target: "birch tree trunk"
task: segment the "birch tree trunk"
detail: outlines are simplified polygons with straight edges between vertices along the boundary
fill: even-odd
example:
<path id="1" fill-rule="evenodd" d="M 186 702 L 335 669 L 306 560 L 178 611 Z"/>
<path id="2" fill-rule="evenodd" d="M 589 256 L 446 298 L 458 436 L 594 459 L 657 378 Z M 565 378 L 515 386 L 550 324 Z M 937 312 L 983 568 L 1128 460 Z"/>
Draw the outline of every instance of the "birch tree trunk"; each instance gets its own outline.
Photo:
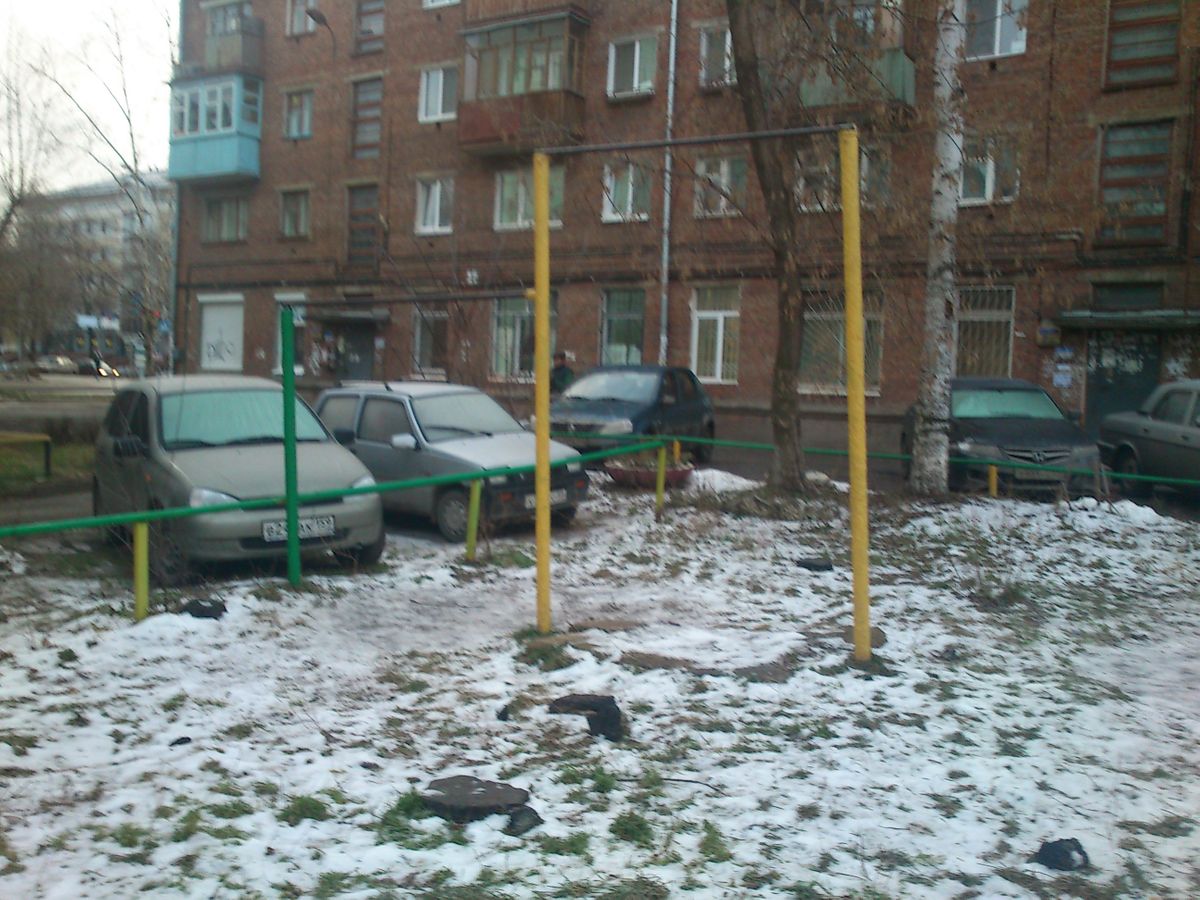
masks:
<path id="1" fill-rule="evenodd" d="M 911 486 L 916 492 L 929 494 L 944 493 L 948 489 L 949 421 L 950 381 L 954 371 L 957 309 L 956 270 L 958 207 L 963 170 L 963 91 L 959 74 L 965 41 L 965 0 L 939 0 L 938 33 L 934 62 L 934 109 L 936 124 L 929 233 L 922 367 L 912 438 Z"/>

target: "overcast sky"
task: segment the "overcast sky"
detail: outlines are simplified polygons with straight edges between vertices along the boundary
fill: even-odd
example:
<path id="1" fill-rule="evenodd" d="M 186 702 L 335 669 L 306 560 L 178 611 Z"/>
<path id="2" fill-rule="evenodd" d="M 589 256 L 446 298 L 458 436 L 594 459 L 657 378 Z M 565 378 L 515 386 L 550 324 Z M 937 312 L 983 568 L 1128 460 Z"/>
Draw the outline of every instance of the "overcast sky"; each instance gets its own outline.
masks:
<path id="1" fill-rule="evenodd" d="M 101 79 L 116 89 L 119 82 L 119 69 L 112 58 L 110 28 L 115 16 L 121 34 L 138 145 L 144 168 L 165 168 L 167 159 L 169 80 L 179 0 L 0 0 L 0 50 L 9 46 L 9 35 L 17 36 L 20 50 L 31 64 L 45 51 L 57 76 L 125 152 L 129 144 L 116 106 L 106 95 Z M 79 116 L 70 112 L 72 118 L 60 128 L 65 149 L 51 171 L 44 173 L 48 187 L 57 189 L 107 178 L 103 169 L 86 158 L 85 145 L 104 156 L 102 143 L 81 126 Z M 89 64 L 100 78 L 88 73 Z"/>

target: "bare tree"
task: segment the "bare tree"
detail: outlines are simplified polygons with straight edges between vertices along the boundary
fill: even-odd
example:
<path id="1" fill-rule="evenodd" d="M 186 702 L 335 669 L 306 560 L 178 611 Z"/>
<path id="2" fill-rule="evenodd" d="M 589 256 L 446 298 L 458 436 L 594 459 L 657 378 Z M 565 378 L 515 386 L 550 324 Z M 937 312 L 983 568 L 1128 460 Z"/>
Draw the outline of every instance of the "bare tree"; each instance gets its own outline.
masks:
<path id="1" fill-rule="evenodd" d="M 0 128 L 3 132 L 0 147 L 0 246 L 10 239 L 22 208 L 38 191 L 47 166 L 52 160 L 59 146 L 53 128 L 58 104 L 49 94 L 43 81 L 35 75 L 34 66 L 30 62 L 26 40 L 16 28 L 8 34 L 4 58 L 0 65 Z M 35 64 L 38 70 L 49 70 L 44 60 Z"/>

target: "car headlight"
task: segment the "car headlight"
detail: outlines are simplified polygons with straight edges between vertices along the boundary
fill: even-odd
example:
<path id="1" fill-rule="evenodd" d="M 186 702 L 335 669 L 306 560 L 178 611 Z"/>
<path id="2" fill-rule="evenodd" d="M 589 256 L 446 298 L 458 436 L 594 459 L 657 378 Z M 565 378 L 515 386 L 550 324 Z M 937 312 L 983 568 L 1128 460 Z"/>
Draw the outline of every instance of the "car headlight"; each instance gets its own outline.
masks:
<path id="1" fill-rule="evenodd" d="M 239 502 L 237 498 L 225 493 L 205 488 L 195 488 L 190 492 L 188 505 L 193 508 L 211 506 Z"/>
<path id="2" fill-rule="evenodd" d="M 487 478 L 487 484 L 494 486 L 501 486 L 507 483 L 508 476 L 504 475 L 495 475 Z"/>
<path id="3" fill-rule="evenodd" d="M 951 449 L 953 450 L 955 454 L 963 455 L 972 453 L 976 446 L 974 443 L 968 440 L 964 440 L 954 444 Z"/>
<path id="4" fill-rule="evenodd" d="M 352 483 L 351 488 L 355 489 L 368 487 L 376 485 L 376 481 L 372 475 L 368 474 L 362 476 Z"/>
<path id="5" fill-rule="evenodd" d="M 599 433 L 604 434 L 628 434 L 633 432 L 633 425 L 631 420 L 627 419 L 614 420 L 616 421 L 605 422 L 599 429 Z"/>
<path id="6" fill-rule="evenodd" d="M 579 473 L 582 469 L 582 464 L 577 462 L 567 464 L 567 471 L 570 473 Z"/>

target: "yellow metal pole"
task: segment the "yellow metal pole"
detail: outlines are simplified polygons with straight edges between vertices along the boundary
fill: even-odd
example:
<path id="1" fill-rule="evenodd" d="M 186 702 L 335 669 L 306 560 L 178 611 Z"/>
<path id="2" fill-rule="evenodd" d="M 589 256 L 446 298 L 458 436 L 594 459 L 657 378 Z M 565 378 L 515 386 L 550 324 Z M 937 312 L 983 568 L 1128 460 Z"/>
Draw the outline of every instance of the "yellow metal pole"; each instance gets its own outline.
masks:
<path id="1" fill-rule="evenodd" d="M 989 465 L 987 474 L 988 480 L 988 493 L 991 498 L 998 498 L 998 468 L 994 465 Z"/>
<path id="2" fill-rule="evenodd" d="M 133 526 L 133 549 L 135 604 L 134 615 L 135 621 L 141 621 L 148 615 L 149 579 L 148 526 L 146 522 L 136 522 Z"/>
<path id="3" fill-rule="evenodd" d="M 854 659 L 862 663 L 871 659 L 869 580 L 869 551 L 864 356 L 864 328 L 862 290 L 858 136 L 856 129 L 850 128 L 839 132 L 845 292 L 844 297 L 850 481 L 851 553 L 853 572 L 854 618 Z"/>
<path id="4" fill-rule="evenodd" d="M 550 453 L 549 389 L 550 361 L 550 300 L 549 199 L 550 161 L 546 154 L 536 152 L 533 156 L 535 337 L 534 367 L 535 371 L 536 461 L 535 479 L 536 501 L 537 627 L 540 633 L 549 633 L 552 626 L 550 588 Z"/>
<path id="5" fill-rule="evenodd" d="M 665 502 L 665 487 L 666 463 L 667 455 L 665 443 L 658 448 L 657 457 L 656 490 L 656 520 L 661 521 L 663 517 Z"/>
<path id="6" fill-rule="evenodd" d="M 679 465 L 681 461 L 682 448 L 680 441 L 677 440 L 672 442 L 673 460 L 675 465 Z"/>
<path id="7" fill-rule="evenodd" d="M 476 548 L 481 498 L 482 482 L 479 478 L 470 483 L 469 494 L 468 521 L 466 543 L 466 560 L 473 563 L 476 558 Z"/>

